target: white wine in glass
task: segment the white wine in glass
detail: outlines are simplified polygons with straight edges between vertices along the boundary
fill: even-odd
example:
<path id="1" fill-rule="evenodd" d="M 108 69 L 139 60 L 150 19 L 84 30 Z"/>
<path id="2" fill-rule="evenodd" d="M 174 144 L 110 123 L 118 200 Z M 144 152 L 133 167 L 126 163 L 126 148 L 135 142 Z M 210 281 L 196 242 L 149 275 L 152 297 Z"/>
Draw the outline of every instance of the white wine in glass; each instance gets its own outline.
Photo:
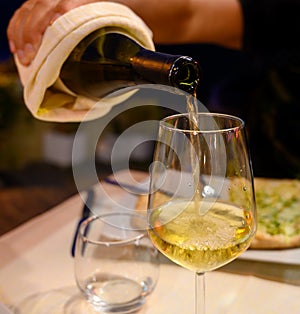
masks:
<path id="1" fill-rule="evenodd" d="M 151 172 L 150 194 L 148 208 L 149 235 L 155 246 L 168 258 L 178 264 L 196 273 L 196 297 L 195 314 L 205 314 L 205 294 L 204 273 L 218 268 L 232 261 L 248 248 L 256 230 L 256 212 L 252 171 L 250 157 L 247 145 L 244 123 L 241 119 L 228 115 L 208 113 L 197 113 L 190 121 L 190 114 L 181 114 L 168 117 L 160 121 L 159 132 Z"/>

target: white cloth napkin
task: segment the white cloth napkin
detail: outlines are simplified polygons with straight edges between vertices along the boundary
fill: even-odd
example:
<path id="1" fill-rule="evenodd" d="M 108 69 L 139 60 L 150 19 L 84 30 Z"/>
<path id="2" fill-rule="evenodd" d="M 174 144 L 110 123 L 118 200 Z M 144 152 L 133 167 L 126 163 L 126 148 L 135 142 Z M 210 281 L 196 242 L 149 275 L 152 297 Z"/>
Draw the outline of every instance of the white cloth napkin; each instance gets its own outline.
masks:
<path id="1" fill-rule="evenodd" d="M 56 20 L 52 25 L 48 27 L 43 37 L 42 44 L 35 58 L 30 66 L 26 67 L 21 65 L 15 54 L 15 60 L 21 81 L 24 87 L 24 100 L 26 105 L 34 117 L 39 119 L 48 121 L 65 122 L 70 121 L 75 122 L 82 121 L 85 117 L 87 112 L 89 112 L 88 119 L 90 120 L 103 116 L 110 110 L 112 106 L 127 98 L 129 94 L 97 102 L 96 101 L 73 93 L 60 84 L 58 79 L 61 67 L 71 52 L 82 39 L 92 32 L 103 27 L 114 26 L 121 27 L 129 31 L 134 38 L 138 42 L 147 49 L 154 50 L 154 45 L 152 39 L 152 32 L 138 16 L 126 6 L 120 4 L 108 2 L 99 2 L 82 6 L 74 9 L 68 12 Z"/>

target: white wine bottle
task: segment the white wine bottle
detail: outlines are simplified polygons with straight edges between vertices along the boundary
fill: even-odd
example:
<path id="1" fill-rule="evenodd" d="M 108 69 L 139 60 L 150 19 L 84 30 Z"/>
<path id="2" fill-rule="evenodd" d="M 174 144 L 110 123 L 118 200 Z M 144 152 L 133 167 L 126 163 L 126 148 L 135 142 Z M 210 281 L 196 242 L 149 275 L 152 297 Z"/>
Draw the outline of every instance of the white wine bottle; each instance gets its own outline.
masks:
<path id="1" fill-rule="evenodd" d="M 107 27 L 93 32 L 86 37 L 77 45 L 63 65 L 60 74 L 60 79 L 68 89 L 77 94 L 92 98 L 99 99 L 113 92 L 129 87 L 133 87 L 140 84 L 158 84 L 172 86 L 191 94 L 194 94 L 199 81 L 200 72 L 198 63 L 190 57 L 186 56 L 165 54 L 145 49 L 138 43 L 125 31 L 116 27 Z"/>

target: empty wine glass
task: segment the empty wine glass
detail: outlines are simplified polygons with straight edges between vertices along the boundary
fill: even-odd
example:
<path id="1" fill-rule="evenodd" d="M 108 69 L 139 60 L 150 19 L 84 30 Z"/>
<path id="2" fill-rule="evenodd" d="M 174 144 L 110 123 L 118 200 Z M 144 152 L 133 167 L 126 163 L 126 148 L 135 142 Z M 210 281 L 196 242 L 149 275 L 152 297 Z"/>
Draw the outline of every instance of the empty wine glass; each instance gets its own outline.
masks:
<path id="1" fill-rule="evenodd" d="M 205 314 L 205 294 L 204 273 L 218 268 L 228 263 L 236 258 L 248 248 L 256 230 L 256 212 L 251 164 L 246 138 L 244 123 L 241 119 L 228 115 L 208 113 L 199 113 L 190 120 L 190 114 L 181 114 L 168 117 L 160 122 L 158 137 L 151 172 L 150 194 L 148 208 L 149 235 L 155 246 L 168 258 L 178 264 L 196 273 L 196 297 L 195 314 Z"/>
<path id="2" fill-rule="evenodd" d="M 141 308 L 155 288 L 158 279 L 159 271 L 158 252 L 152 244 L 147 233 L 147 224 L 146 217 L 133 212 L 117 212 L 107 213 L 91 217 L 87 219 L 81 224 L 76 242 L 75 257 L 75 276 L 77 284 L 84 297 L 74 297 L 66 306 L 65 313 L 78 313 L 82 314 L 93 313 L 132 313 Z"/>

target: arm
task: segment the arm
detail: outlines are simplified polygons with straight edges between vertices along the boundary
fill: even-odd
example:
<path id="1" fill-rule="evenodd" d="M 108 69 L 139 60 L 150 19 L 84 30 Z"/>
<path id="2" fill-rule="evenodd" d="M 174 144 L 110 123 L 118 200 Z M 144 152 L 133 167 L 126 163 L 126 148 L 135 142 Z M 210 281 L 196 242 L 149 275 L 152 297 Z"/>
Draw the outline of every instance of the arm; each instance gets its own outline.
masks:
<path id="1" fill-rule="evenodd" d="M 155 42 L 167 44 L 174 43 L 202 43 L 206 42 L 223 45 L 233 48 L 237 48 L 241 46 L 242 31 L 242 18 L 240 6 L 238 0 L 136 0 L 117 0 L 116 2 L 126 5 L 129 7 L 146 22 L 153 32 Z M 97 2 L 96 0 L 28 0 L 16 11 L 9 24 L 7 32 L 11 51 L 18 54 L 20 61 L 26 65 L 30 64 L 41 42 L 42 36 L 47 26 L 53 22 L 57 17 L 74 8 L 88 3 Z"/>
<path id="2" fill-rule="evenodd" d="M 146 0 L 142 1 L 136 0 L 118 0 L 118 2 L 127 5 L 143 19 L 153 31 L 155 42 L 160 44 L 187 43 L 210 43 L 217 44 L 233 48 L 240 48 L 242 39 L 242 30 L 243 26 L 241 6 L 238 0 Z"/>

